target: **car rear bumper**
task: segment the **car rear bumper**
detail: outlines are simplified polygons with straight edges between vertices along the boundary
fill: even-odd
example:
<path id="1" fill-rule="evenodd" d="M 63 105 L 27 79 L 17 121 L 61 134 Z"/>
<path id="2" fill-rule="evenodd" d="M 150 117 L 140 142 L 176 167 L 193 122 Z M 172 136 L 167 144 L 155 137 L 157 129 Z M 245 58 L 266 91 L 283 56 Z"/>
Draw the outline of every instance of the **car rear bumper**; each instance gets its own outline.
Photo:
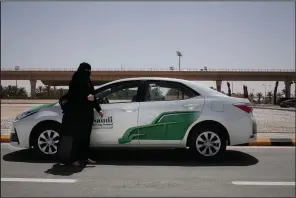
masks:
<path id="1" fill-rule="evenodd" d="M 245 144 L 256 141 L 257 137 L 257 125 L 256 121 L 253 116 L 247 116 L 240 118 L 240 119 L 230 123 L 229 124 L 228 126 L 230 139 L 230 145 L 236 146 L 235 145 Z"/>

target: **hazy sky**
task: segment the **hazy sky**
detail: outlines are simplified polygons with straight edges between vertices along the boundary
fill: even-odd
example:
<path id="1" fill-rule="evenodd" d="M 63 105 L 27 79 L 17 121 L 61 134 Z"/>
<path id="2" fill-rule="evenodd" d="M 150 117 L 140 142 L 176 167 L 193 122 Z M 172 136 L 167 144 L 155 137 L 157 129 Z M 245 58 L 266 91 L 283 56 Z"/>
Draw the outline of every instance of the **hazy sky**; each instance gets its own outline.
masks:
<path id="1" fill-rule="evenodd" d="M 178 58 L 175 51 L 180 50 L 184 56 L 181 61 L 181 68 L 201 68 L 205 65 L 209 68 L 281 68 L 290 69 L 295 68 L 295 2 L 289 2 L 136 2 L 2 2 L 1 13 L 2 26 L 1 31 L 1 68 L 13 68 L 16 64 L 23 68 L 76 68 L 80 62 L 87 61 L 95 68 L 120 68 L 122 63 L 123 68 L 167 68 L 171 65 L 178 67 Z M 264 92 L 263 83 L 274 86 L 274 82 L 234 82 L 234 92 L 242 92 L 242 85 L 245 84 L 256 91 Z M 15 84 L 15 81 L 1 81 L 1 84 Z M 211 86 L 216 82 L 203 82 Z M 226 90 L 226 82 L 221 87 Z M 24 81 L 26 86 L 30 85 L 28 81 Z M 283 88 L 283 82 L 280 82 L 280 88 Z"/>

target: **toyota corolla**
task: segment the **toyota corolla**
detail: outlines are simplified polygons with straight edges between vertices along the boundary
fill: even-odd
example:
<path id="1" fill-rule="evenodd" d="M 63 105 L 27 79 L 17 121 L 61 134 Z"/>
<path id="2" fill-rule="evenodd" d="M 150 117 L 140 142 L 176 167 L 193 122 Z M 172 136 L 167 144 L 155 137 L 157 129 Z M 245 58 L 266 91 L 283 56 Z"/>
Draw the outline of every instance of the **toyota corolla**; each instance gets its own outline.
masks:
<path id="1" fill-rule="evenodd" d="M 113 81 L 100 86 L 96 90 L 96 96 L 99 100 L 105 116 L 101 118 L 95 110 L 95 116 L 91 138 L 91 147 L 104 147 L 167 148 L 188 148 L 195 154 L 202 157 L 211 158 L 219 155 L 225 151 L 228 145 L 237 145 L 251 142 L 256 140 L 257 128 L 250 103 L 248 99 L 230 97 L 196 82 L 179 79 L 148 77 L 140 77 Z M 24 148 L 31 148 L 43 155 L 56 155 L 61 129 L 62 111 L 58 103 L 39 106 L 19 114 L 14 121 L 10 137 L 11 145 Z"/>

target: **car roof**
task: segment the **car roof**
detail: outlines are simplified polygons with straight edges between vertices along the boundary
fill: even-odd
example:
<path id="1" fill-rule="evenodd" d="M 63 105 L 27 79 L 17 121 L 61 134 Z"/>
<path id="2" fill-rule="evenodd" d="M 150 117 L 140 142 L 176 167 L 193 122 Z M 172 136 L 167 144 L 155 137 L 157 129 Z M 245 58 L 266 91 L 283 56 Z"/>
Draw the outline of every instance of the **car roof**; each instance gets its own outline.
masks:
<path id="1" fill-rule="evenodd" d="M 186 84 L 191 82 L 192 81 L 182 79 L 174 78 L 158 77 L 136 77 L 132 78 L 127 78 L 116 80 L 103 84 L 99 86 L 98 87 L 98 88 L 111 84 L 121 82 L 129 81 L 144 80 L 142 81 L 147 80 L 159 80 L 168 81 L 184 83 Z"/>
<path id="2" fill-rule="evenodd" d="M 112 81 L 99 86 L 97 87 L 100 88 L 110 84 L 128 81 L 145 80 L 156 80 L 165 81 L 178 82 L 186 85 L 193 89 L 202 95 L 207 96 L 222 96 L 229 97 L 224 94 L 220 92 L 219 92 L 197 82 L 187 80 L 183 79 L 174 78 L 160 77 L 136 77 L 132 78 L 126 78 Z"/>
<path id="3" fill-rule="evenodd" d="M 181 82 L 190 82 L 190 81 L 182 79 L 175 78 L 161 77 L 135 77 L 133 78 L 126 78 L 118 80 L 112 81 L 115 82 L 120 82 L 134 80 L 164 80 L 168 81 Z"/>

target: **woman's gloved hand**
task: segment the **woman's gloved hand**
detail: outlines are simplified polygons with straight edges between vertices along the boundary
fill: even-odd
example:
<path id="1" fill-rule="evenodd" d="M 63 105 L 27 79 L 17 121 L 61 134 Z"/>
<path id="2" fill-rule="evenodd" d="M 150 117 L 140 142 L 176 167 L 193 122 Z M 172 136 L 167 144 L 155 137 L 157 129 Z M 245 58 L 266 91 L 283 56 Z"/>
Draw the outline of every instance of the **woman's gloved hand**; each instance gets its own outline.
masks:
<path id="1" fill-rule="evenodd" d="M 90 101 L 94 101 L 95 100 L 94 95 L 90 94 L 88 96 L 88 100 Z"/>

